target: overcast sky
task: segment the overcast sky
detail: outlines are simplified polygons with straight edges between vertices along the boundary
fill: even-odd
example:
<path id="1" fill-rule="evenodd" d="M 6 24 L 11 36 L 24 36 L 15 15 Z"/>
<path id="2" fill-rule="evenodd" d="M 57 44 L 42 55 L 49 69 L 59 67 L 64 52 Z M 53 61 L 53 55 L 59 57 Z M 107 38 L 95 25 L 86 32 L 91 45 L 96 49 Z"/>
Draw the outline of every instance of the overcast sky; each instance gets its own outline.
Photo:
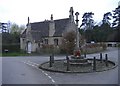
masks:
<path id="1" fill-rule="evenodd" d="M 102 20 L 103 14 L 107 12 L 110 12 L 115 9 L 118 5 L 118 3 L 120 0 L 0 0 L 0 22 L 7 22 L 9 21 L 13 23 L 14 22 L 20 25 L 22 24 L 26 25 L 27 23 L 27 19 L 28 15 L 30 18 L 30 22 L 37 22 L 44 21 L 45 19 L 49 20 L 50 19 L 50 15 L 53 14 L 53 19 L 57 19 L 68 18 L 69 16 L 69 10 L 71 6 L 72 6 L 74 10 L 74 14 L 77 10 L 80 13 L 79 18 L 81 24 L 82 18 L 81 20 L 82 15 L 86 12 L 93 12 L 94 14 L 94 19 L 96 22 L 100 22 L 98 21 Z"/>

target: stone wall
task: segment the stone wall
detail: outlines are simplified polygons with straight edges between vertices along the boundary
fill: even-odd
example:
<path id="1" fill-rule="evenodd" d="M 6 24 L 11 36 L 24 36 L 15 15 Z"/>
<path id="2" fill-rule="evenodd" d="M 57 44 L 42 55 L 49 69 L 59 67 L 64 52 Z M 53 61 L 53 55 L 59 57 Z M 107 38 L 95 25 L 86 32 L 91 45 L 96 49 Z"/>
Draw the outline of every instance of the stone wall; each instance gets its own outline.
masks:
<path id="1" fill-rule="evenodd" d="M 26 44 L 25 38 L 20 38 L 20 49 L 25 51 L 26 49 L 25 50 Z"/>
<path id="2" fill-rule="evenodd" d="M 82 52 L 85 53 L 85 52 L 88 53 L 94 53 L 102 51 L 106 49 L 106 45 L 104 44 L 96 44 L 98 43 L 93 44 L 89 43 L 91 44 L 88 44 L 82 48 Z"/>

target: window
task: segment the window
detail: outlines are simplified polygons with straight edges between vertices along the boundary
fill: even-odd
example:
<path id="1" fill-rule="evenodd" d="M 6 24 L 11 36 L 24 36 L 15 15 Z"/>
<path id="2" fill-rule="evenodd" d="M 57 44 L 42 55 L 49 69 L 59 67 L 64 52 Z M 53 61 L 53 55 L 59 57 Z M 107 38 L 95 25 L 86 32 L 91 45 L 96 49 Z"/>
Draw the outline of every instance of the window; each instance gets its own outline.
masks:
<path id="1" fill-rule="evenodd" d="M 45 39 L 45 44 L 48 44 L 48 39 Z"/>
<path id="2" fill-rule="evenodd" d="M 57 47 L 58 43 L 58 39 L 54 39 L 54 43 Z"/>
<path id="3" fill-rule="evenodd" d="M 22 39 L 24 43 L 25 40 L 26 39 Z"/>

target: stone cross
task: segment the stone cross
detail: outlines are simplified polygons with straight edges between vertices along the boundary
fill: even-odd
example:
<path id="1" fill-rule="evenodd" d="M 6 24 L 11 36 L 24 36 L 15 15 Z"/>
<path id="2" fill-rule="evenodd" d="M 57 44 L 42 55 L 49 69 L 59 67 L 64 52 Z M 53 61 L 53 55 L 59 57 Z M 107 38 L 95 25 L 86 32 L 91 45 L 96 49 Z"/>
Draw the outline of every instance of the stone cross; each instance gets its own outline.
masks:
<path id="1" fill-rule="evenodd" d="M 28 16 L 28 25 L 30 22 L 30 20 Z"/>
<path id="2" fill-rule="evenodd" d="M 76 34 L 77 32 L 76 36 L 77 34 L 76 39 L 76 47 L 78 51 L 79 49 L 79 42 L 80 40 L 79 35 L 78 24 L 78 20 L 79 22 L 78 17 L 79 13 L 77 12 L 75 13 L 76 17 L 76 21 L 75 19 L 76 23 L 76 27 L 77 25 Z"/>

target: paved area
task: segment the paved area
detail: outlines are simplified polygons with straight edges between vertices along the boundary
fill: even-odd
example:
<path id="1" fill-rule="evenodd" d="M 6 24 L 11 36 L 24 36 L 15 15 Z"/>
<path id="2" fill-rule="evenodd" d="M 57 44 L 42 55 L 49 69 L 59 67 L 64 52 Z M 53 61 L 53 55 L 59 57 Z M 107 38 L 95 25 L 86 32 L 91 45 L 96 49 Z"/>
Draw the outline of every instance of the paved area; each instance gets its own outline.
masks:
<path id="1" fill-rule="evenodd" d="M 59 73 L 44 71 L 40 69 L 38 69 L 38 65 L 49 60 L 49 56 L 32 56 L 26 57 L 28 56 L 21 57 L 23 56 L 20 56 L 16 57 L 3 57 L 2 60 L 2 83 L 5 84 L 118 84 L 118 67 L 117 67 L 114 69 L 108 71 L 92 73 L 77 73 L 73 74 L 65 73 Z M 109 53 L 108 54 L 109 59 L 115 62 L 116 63 L 118 63 L 118 49 L 114 48 L 109 48 L 107 51 L 103 52 L 103 56 L 105 53 Z M 90 54 L 86 56 L 92 58 L 93 58 L 93 56 L 99 57 L 99 53 L 95 53 L 97 54 Z M 65 58 L 65 56 L 56 56 L 55 59 L 61 59 Z"/>

